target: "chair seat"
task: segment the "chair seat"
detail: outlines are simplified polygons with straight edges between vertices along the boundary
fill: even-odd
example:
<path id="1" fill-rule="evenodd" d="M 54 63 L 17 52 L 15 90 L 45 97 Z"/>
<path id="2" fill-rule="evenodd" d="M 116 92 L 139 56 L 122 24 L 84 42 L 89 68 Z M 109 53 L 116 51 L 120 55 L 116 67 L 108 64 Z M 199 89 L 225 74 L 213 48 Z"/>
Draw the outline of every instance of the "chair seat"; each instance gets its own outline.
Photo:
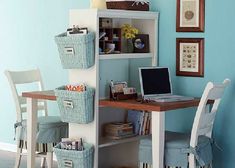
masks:
<path id="1" fill-rule="evenodd" d="M 37 143 L 57 143 L 61 141 L 61 137 L 62 138 L 68 137 L 68 123 L 65 123 L 61 121 L 60 117 L 54 116 L 46 116 L 42 117 L 38 117 L 37 134 Z M 22 140 L 26 141 L 27 139 L 27 120 L 23 120 L 22 122 L 22 126 L 20 135 L 19 139 Z"/>
<path id="2" fill-rule="evenodd" d="M 205 136 L 200 136 L 198 142 L 198 146 L 194 149 L 190 147 L 190 134 L 188 134 L 173 132 L 166 131 L 165 134 L 165 151 L 164 156 L 165 162 L 165 166 L 173 166 L 184 167 L 186 168 L 188 164 L 188 153 L 192 153 L 197 157 L 198 165 L 203 166 L 204 166 L 211 163 L 212 159 L 212 151 L 211 142 L 210 138 L 209 138 Z M 152 164 L 152 142 L 151 138 L 147 138 L 140 141 L 139 150 L 139 160 L 140 162 Z"/>

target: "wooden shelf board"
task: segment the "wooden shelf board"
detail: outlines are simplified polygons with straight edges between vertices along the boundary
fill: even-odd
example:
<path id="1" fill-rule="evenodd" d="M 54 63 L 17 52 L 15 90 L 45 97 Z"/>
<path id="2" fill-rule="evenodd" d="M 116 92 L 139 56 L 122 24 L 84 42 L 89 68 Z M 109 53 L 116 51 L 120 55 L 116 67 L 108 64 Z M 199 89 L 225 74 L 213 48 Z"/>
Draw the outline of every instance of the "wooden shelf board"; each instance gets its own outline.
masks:
<path id="1" fill-rule="evenodd" d="M 102 137 L 100 139 L 99 148 L 103 148 L 112 146 L 121 144 L 126 143 L 128 143 L 138 141 L 145 138 L 149 137 L 151 135 L 143 135 L 141 136 L 135 136 L 130 138 L 126 138 L 118 140 L 113 140 L 108 138 Z"/>
<path id="2" fill-rule="evenodd" d="M 120 54 L 105 54 L 99 55 L 99 59 L 101 60 L 116 59 L 127 59 L 142 58 L 152 58 L 153 54 L 151 53 L 122 53 Z"/>

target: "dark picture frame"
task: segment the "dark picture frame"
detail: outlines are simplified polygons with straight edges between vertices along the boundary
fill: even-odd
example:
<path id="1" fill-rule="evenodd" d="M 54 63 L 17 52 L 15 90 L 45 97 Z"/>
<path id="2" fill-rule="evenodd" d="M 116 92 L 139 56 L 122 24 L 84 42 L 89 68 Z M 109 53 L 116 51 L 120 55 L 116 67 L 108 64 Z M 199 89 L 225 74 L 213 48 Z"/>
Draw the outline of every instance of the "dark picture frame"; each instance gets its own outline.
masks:
<path id="1" fill-rule="evenodd" d="M 137 34 L 135 38 L 134 37 L 132 41 L 133 43 L 134 53 L 148 53 L 150 52 L 149 39 L 149 35 L 147 34 Z"/>
<path id="2" fill-rule="evenodd" d="M 177 4 L 176 25 L 176 32 L 204 32 L 205 26 L 205 0 L 194 0 L 190 1 L 184 0 L 177 0 Z"/>
<path id="3" fill-rule="evenodd" d="M 177 38 L 176 41 L 176 75 L 179 76 L 185 76 L 200 77 L 204 77 L 204 38 Z"/>

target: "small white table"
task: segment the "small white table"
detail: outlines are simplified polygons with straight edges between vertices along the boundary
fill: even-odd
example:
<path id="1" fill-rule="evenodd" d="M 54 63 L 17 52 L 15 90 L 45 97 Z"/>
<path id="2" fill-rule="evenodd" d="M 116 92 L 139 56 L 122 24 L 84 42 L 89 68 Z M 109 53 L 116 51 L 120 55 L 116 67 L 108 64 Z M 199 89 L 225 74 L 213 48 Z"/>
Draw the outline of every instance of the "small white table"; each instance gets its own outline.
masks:
<path id="1" fill-rule="evenodd" d="M 193 99 L 195 100 L 176 102 L 159 103 L 153 102 L 147 102 L 149 103 L 138 102 L 135 100 L 118 101 L 104 100 L 100 100 L 99 103 L 100 106 L 106 106 L 110 107 L 119 108 L 139 110 L 148 111 L 152 113 L 152 148 L 155 150 L 152 150 L 153 162 L 153 168 L 164 168 L 164 158 L 165 124 L 165 112 L 167 111 L 185 108 L 194 107 L 198 106 L 200 99 Z M 27 153 L 28 151 L 27 160 L 27 168 L 35 168 L 35 156 L 36 138 L 37 116 L 37 103 L 39 99 L 56 101 L 56 97 L 53 91 L 42 91 L 38 92 L 26 92 L 21 95 L 27 98 Z M 211 101 L 207 103 L 212 103 Z"/>

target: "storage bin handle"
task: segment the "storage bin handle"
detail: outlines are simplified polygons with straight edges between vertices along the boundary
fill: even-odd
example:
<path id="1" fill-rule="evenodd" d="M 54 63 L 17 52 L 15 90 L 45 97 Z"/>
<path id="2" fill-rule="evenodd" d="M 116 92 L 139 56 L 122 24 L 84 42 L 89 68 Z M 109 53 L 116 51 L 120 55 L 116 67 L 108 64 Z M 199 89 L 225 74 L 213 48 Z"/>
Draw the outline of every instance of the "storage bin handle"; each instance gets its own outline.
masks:
<path id="1" fill-rule="evenodd" d="M 73 109 L 74 108 L 72 100 L 64 100 L 63 103 L 64 107 L 68 108 L 72 108 Z"/>
<path id="2" fill-rule="evenodd" d="M 70 160 L 64 159 L 64 167 L 68 168 L 66 167 L 71 168 L 73 167 L 73 163 L 72 160 Z"/>
<path id="3" fill-rule="evenodd" d="M 64 49 L 64 53 L 68 55 L 74 55 L 74 48 L 72 47 L 65 47 Z"/>

